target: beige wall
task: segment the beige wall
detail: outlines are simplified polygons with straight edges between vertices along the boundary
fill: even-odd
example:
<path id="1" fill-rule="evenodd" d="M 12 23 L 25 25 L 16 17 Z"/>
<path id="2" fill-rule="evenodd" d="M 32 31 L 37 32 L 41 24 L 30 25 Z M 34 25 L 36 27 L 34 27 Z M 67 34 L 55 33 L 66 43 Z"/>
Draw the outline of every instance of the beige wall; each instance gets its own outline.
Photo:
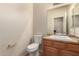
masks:
<path id="1" fill-rule="evenodd" d="M 47 34 L 47 8 L 52 6 L 52 4 L 50 3 L 37 3 L 39 4 L 34 4 L 33 7 L 33 21 L 34 25 L 33 23 L 34 26 L 33 30 L 34 34 L 43 34 L 43 35 Z"/>
<path id="2" fill-rule="evenodd" d="M 25 49 L 29 43 L 30 40 L 33 34 L 33 30 L 34 32 L 34 34 L 41 34 L 39 33 L 43 34 L 47 34 L 47 12 L 46 10 L 47 8 L 52 6 L 52 4 L 0 4 L 0 55 L 20 55 L 24 50 L 25 52 Z M 8 48 L 8 45 L 12 46 Z M 33 26 L 34 24 L 34 28 Z"/>
<path id="3" fill-rule="evenodd" d="M 33 5 L 31 4 L 0 4 L 0 55 L 18 55 L 22 53 L 27 45 L 29 44 L 29 40 L 31 39 L 33 30 L 32 27 L 33 29 L 32 25 L 33 27 L 32 21 L 33 23 Z M 15 46 L 13 47 L 9 47 L 8 49 L 8 45 L 12 45 L 10 46 L 14 45 L 15 43 Z"/>

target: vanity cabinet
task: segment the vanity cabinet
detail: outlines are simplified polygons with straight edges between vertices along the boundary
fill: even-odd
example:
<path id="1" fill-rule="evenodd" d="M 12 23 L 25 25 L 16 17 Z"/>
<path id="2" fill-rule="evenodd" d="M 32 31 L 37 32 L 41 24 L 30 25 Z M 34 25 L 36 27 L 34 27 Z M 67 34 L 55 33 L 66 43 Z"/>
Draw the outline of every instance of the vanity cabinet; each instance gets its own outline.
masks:
<path id="1" fill-rule="evenodd" d="M 79 54 L 78 53 L 66 50 L 60 50 L 60 51 L 59 55 L 62 56 L 78 56 Z"/>
<path id="2" fill-rule="evenodd" d="M 74 43 L 65 42 L 53 40 L 47 39 L 43 39 L 43 55 L 46 56 L 79 56 L 79 45 Z"/>
<path id="3" fill-rule="evenodd" d="M 47 52 L 43 53 L 47 56 L 51 56 L 54 55 L 52 56 L 58 55 L 58 49 L 57 49 L 53 47 L 52 48 L 50 47 L 45 46 L 44 48 L 46 48 L 45 51 Z"/>

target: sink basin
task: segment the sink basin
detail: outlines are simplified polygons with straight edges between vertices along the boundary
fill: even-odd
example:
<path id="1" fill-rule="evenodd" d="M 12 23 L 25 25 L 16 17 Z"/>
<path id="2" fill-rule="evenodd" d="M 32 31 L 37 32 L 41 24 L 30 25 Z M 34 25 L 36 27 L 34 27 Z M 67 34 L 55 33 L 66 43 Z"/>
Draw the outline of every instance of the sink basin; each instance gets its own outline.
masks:
<path id="1" fill-rule="evenodd" d="M 57 40 L 68 41 L 69 41 L 73 40 L 68 36 L 64 36 L 56 35 L 52 35 L 48 37 L 55 40 Z"/>

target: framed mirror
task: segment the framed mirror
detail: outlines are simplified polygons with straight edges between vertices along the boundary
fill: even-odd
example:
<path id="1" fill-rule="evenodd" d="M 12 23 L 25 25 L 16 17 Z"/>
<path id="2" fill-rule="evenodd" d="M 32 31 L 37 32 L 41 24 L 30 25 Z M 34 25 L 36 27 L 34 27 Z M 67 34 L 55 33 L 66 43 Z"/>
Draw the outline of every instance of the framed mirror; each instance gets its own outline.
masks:
<path id="1" fill-rule="evenodd" d="M 75 4 L 74 8 L 72 12 L 73 12 L 72 21 L 73 19 L 72 27 L 74 31 L 73 35 L 74 33 L 74 36 L 79 37 L 79 3 L 78 3 L 76 4 Z"/>

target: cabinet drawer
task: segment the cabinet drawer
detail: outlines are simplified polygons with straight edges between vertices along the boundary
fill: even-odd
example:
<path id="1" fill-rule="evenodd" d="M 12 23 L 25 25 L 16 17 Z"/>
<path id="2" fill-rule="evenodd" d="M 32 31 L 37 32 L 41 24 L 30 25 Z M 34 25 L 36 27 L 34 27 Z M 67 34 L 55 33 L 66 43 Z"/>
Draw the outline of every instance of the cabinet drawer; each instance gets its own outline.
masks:
<path id="1" fill-rule="evenodd" d="M 47 46 L 52 47 L 52 41 L 50 40 L 45 40 L 47 39 L 43 40 L 43 45 Z"/>
<path id="2" fill-rule="evenodd" d="M 79 45 L 73 44 L 67 44 L 67 50 L 78 52 L 79 52 Z"/>
<path id="3" fill-rule="evenodd" d="M 55 47 L 61 49 L 66 49 L 66 44 L 63 42 L 54 41 L 52 42 L 53 44 L 52 43 L 53 47 Z"/>
<path id="4" fill-rule="evenodd" d="M 60 50 L 60 54 L 58 55 L 63 56 L 78 56 L 79 54 L 77 53 L 65 50 Z"/>
<path id="5" fill-rule="evenodd" d="M 58 54 L 58 49 L 45 46 L 44 49 L 45 47 L 44 51 L 44 55 L 47 56 L 57 56 Z"/>

